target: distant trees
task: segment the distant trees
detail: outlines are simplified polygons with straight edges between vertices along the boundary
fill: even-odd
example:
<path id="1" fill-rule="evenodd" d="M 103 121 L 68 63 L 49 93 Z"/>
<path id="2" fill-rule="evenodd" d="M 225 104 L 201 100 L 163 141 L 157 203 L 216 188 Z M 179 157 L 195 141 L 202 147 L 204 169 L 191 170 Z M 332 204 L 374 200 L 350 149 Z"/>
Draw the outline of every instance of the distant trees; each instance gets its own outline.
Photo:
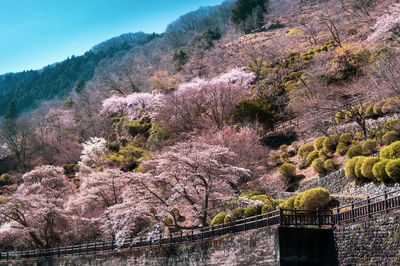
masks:
<path id="1" fill-rule="evenodd" d="M 269 0 L 237 0 L 231 14 L 231 20 L 233 24 L 241 29 L 245 34 L 249 33 L 253 30 L 258 29 L 263 25 L 264 19 L 263 14 L 268 10 Z"/>
<path id="2" fill-rule="evenodd" d="M 14 102 L 12 101 L 9 105 L 8 109 L 4 118 L 0 126 L 0 138 L 7 146 L 11 151 L 17 162 L 18 169 L 25 172 L 31 168 L 31 163 L 33 155 L 32 152 L 32 145 L 34 142 L 34 134 L 31 123 L 28 119 L 24 118 L 17 118 L 17 110 Z"/>

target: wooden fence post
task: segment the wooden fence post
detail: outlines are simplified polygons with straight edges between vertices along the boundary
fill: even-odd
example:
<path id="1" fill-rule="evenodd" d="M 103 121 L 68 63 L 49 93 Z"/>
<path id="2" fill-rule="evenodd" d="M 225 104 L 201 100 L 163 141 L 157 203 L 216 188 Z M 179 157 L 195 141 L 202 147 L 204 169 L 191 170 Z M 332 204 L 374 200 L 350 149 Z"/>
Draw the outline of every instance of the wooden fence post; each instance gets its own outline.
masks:
<path id="1" fill-rule="evenodd" d="M 294 223 L 296 227 L 297 225 L 297 215 L 296 208 L 294 208 L 294 218 L 295 222 Z"/>
<path id="2" fill-rule="evenodd" d="M 279 208 L 279 218 L 280 226 L 284 225 L 283 224 L 283 212 L 282 208 Z"/>
<path id="3" fill-rule="evenodd" d="M 320 214 L 319 208 L 316 209 L 317 213 L 317 223 L 319 227 L 321 227 L 321 223 Z"/>
<path id="4" fill-rule="evenodd" d="M 162 235 L 160 232 L 159 239 L 159 245 L 161 248 Z"/>
<path id="5" fill-rule="evenodd" d="M 355 218 L 354 215 L 355 217 L 354 208 L 354 202 L 352 202 L 351 209 L 352 222 L 355 222 Z"/>

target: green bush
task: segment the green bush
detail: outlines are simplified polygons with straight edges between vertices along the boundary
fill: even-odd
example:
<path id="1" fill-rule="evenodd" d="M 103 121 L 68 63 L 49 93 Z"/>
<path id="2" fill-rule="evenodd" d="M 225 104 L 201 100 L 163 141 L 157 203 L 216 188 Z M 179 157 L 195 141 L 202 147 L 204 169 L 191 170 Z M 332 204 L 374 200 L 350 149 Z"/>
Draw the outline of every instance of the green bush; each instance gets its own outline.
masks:
<path id="1" fill-rule="evenodd" d="M 363 136 L 362 132 L 356 132 L 353 137 L 354 140 L 361 141 L 364 139 L 364 134 Z"/>
<path id="2" fill-rule="evenodd" d="M 276 206 L 272 204 L 269 203 L 268 205 L 267 201 L 263 206 L 262 204 L 261 212 L 262 214 L 270 212 L 275 210 L 276 208 Z"/>
<path id="3" fill-rule="evenodd" d="M 263 205 L 253 205 L 249 206 L 245 208 L 244 209 L 243 216 L 245 217 L 249 217 L 254 216 L 260 214 L 261 214 L 262 206 Z"/>
<path id="4" fill-rule="evenodd" d="M 356 156 L 358 157 L 354 157 L 348 160 L 345 165 L 345 174 L 347 178 L 352 179 L 356 179 L 357 177 L 355 171 L 356 164 L 360 156 Z"/>
<path id="5" fill-rule="evenodd" d="M 400 141 L 397 141 L 380 150 L 380 156 L 381 158 L 390 159 L 396 159 L 400 158 Z"/>
<path id="6" fill-rule="evenodd" d="M 362 145 L 362 149 L 364 154 L 366 155 L 370 155 L 376 153 L 377 151 L 378 142 L 376 140 L 370 139 L 368 140 L 366 140 Z"/>
<path id="7" fill-rule="evenodd" d="M 346 154 L 346 156 L 350 159 L 354 157 L 362 155 L 362 145 L 358 143 L 354 143 L 356 144 L 352 144 L 348 150 Z"/>
<path id="8" fill-rule="evenodd" d="M 310 152 L 314 150 L 314 146 L 311 144 L 304 144 L 306 145 L 302 145 L 298 150 L 298 155 L 301 157 L 299 158 L 305 159 L 308 155 Z"/>
<path id="9" fill-rule="evenodd" d="M 364 160 L 361 167 L 361 175 L 370 180 L 372 180 L 376 177 L 374 177 L 373 169 L 374 165 L 380 161 L 380 158 L 374 157 L 369 157 L 365 159 Z"/>
<path id="10" fill-rule="evenodd" d="M 11 177 L 7 174 L 2 174 L 0 177 L 0 186 L 2 186 L 9 185 L 13 183 Z"/>
<path id="11" fill-rule="evenodd" d="M 248 190 L 243 192 L 238 196 L 241 197 L 248 197 L 250 198 L 257 195 L 262 195 L 263 193 L 263 191 L 261 190 Z"/>
<path id="12" fill-rule="evenodd" d="M 152 125 L 151 123 L 147 123 L 139 121 L 130 121 L 126 123 L 127 130 L 129 134 L 133 137 L 137 136 L 139 134 L 146 134 L 151 129 Z"/>
<path id="13" fill-rule="evenodd" d="M 391 160 L 386 164 L 385 169 L 387 174 L 390 178 L 396 182 L 400 181 L 400 159 L 395 159 L 397 160 Z"/>
<path id="14" fill-rule="evenodd" d="M 329 159 L 329 155 L 323 150 L 320 150 L 319 153 L 319 158 L 323 160 L 325 160 Z"/>
<path id="15" fill-rule="evenodd" d="M 329 193 L 326 189 L 319 187 L 315 188 L 313 188 L 305 191 L 299 194 L 296 198 L 295 203 L 295 207 L 299 209 L 306 210 L 319 209 L 323 209 L 327 208 L 330 200 L 330 195 Z"/>
<path id="16" fill-rule="evenodd" d="M 226 215 L 224 219 L 224 223 L 229 223 L 239 219 L 243 218 L 244 210 L 244 208 L 236 208 L 236 209 L 229 211 Z"/>
<path id="17" fill-rule="evenodd" d="M 329 159 L 324 162 L 324 166 L 327 172 L 330 172 L 328 173 L 335 171 L 336 169 L 336 165 L 333 159 Z"/>
<path id="18" fill-rule="evenodd" d="M 385 133 L 382 137 L 382 141 L 385 145 L 389 145 L 398 140 L 399 138 L 399 134 L 395 131 L 391 130 L 393 131 L 389 131 Z"/>
<path id="19" fill-rule="evenodd" d="M 268 129 L 272 127 L 275 120 L 275 113 L 269 101 L 259 98 L 254 99 L 248 99 L 240 101 L 236 107 L 233 113 L 232 118 L 234 122 L 242 124 L 257 122 L 265 128 L 263 129 Z"/>
<path id="20" fill-rule="evenodd" d="M 293 176 L 294 178 L 296 174 L 296 168 L 293 164 L 287 163 L 283 163 L 279 168 L 279 173 L 288 181 L 292 180 Z"/>
<path id="21" fill-rule="evenodd" d="M 385 123 L 385 126 L 384 124 L 383 129 L 385 132 L 394 131 L 398 133 L 400 133 L 400 120 L 394 119 L 395 120 L 391 120 Z"/>
<path id="22" fill-rule="evenodd" d="M 320 176 L 325 174 L 326 172 L 325 165 L 323 160 L 319 158 L 317 158 L 312 162 L 311 167 L 314 172 L 320 175 Z"/>
<path id="23" fill-rule="evenodd" d="M 282 163 L 287 162 L 290 157 L 290 154 L 287 152 L 282 152 L 280 155 L 280 160 Z"/>
<path id="24" fill-rule="evenodd" d="M 63 165 L 64 173 L 67 176 L 75 175 L 76 171 L 77 173 L 78 168 L 76 164 L 65 164 Z"/>
<path id="25" fill-rule="evenodd" d="M 344 144 L 346 143 L 339 142 L 338 147 L 337 145 L 336 151 L 339 155 L 344 156 L 348 150 L 349 149 L 348 145 Z"/>
<path id="26" fill-rule="evenodd" d="M 327 137 L 318 137 L 320 138 L 315 139 L 313 143 L 313 145 L 316 150 L 319 150 L 323 148 L 323 144 Z"/>
<path id="27" fill-rule="evenodd" d="M 291 143 L 290 147 L 292 148 L 295 153 L 297 153 L 297 152 L 299 148 L 299 142 L 297 141 L 295 141 Z"/>
<path id="28" fill-rule="evenodd" d="M 290 210 L 294 209 L 294 205 L 296 197 L 297 196 L 292 196 L 294 197 L 290 197 L 287 201 L 285 201 L 283 208 L 286 210 Z"/>
<path id="29" fill-rule="evenodd" d="M 214 216 L 214 217 L 211 222 L 211 225 L 218 225 L 224 223 L 224 220 L 227 214 L 227 212 L 221 212 Z"/>
<path id="30" fill-rule="evenodd" d="M 339 144 L 342 143 L 346 145 L 350 145 L 353 139 L 353 137 L 351 133 L 342 133 L 344 134 L 340 135 L 339 140 Z"/>
<path id="31" fill-rule="evenodd" d="M 313 150 L 315 151 L 310 152 L 307 157 L 307 164 L 310 165 L 311 165 L 311 164 L 315 159 L 319 158 L 319 152 L 317 150 Z"/>
<path id="32" fill-rule="evenodd" d="M 288 149 L 288 145 L 284 144 L 279 147 L 279 148 L 282 152 L 286 152 Z"/>
<path id="33" fill-rule="evenodd" d="M 391 179 L 390 178 L 386 172 L 386 164 L 391 160 L 385 159 L 380 159 L 380 161 L 374 164 L 372 170 L 374 177 L 377 181 L 384 182 L 385 182 Z"/>
<path id="34" fill-rule="evenodd" d="M 331 153 L 335 152 L 339 141 L 339 136 L 337 135 L 331 135 L 327 137 L 323 143 L 323 148 L 327 153 Z"/>
<path id="35" fill-rule="evenodd" d="M 359 180 L 363 180 L 361 179 L 366 178 L 362 175 L 361 171 L 361 167 L 364 161 L 367 157 L 363 156 L 359 156 L 355 166 L 355 172 L 356 178 Z"/>

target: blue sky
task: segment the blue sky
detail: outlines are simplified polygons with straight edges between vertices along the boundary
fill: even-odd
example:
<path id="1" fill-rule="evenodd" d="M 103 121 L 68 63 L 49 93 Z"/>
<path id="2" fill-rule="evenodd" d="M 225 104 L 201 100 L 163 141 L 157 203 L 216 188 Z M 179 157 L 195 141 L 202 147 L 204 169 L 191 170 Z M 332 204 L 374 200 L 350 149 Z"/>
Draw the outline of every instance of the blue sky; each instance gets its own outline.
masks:
<path id="1" fill-rule="evenodd" d="M 155 32 L 159 33 L 163 32 L 168 24 L 187 12 L 195 10 L 201 6 L 210 6 L 220 4 L 224 0 L 80 0 L 0 0 L 0 74 L 40 68 L 49 64 L 63 60 L 72 55 L 80 55 L 102 41 L 124 33 L 142 31 L 151 33 Z"/>

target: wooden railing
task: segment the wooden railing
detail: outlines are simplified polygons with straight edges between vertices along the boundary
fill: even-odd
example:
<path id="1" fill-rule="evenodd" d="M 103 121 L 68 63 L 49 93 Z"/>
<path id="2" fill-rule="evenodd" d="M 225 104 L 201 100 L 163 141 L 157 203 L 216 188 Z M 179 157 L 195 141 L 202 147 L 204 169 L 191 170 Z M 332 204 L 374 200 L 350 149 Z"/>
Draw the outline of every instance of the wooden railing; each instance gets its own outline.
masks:
<path id="1" fill-rule="evenodd" d="M 169 246 L 188 243 L 210 239 L 227 234 L 231 234 L 261 228 L 270 227 L 275 225 L 286 226 L 333 226 L 347 223 L 351 223 L 361 219 L 368 219 L 378 215 L 385 214 L 392 210 L 400 209 L 400 190 L 383 194 L 383 195 L 355 202 L 351 204 L 327 210 L 285 210 L 281 209 L 263 214 L 234 221 L 230 223 L 199 228 L 186 231 L 177 232 L 166 235 L 162 234 L 151 236 L 126 239 L 121 243 L 117 243 L 114 241 L 102 241 L 91 243 L 45 249 L 30 250 L 6 252 L 0 252 L 0 260 L 19 260 L 32 258 L 75 255 L 81 255 L 113 252 L 124 249 L 126 250 L 144 247 L 156 247 Z"/>

